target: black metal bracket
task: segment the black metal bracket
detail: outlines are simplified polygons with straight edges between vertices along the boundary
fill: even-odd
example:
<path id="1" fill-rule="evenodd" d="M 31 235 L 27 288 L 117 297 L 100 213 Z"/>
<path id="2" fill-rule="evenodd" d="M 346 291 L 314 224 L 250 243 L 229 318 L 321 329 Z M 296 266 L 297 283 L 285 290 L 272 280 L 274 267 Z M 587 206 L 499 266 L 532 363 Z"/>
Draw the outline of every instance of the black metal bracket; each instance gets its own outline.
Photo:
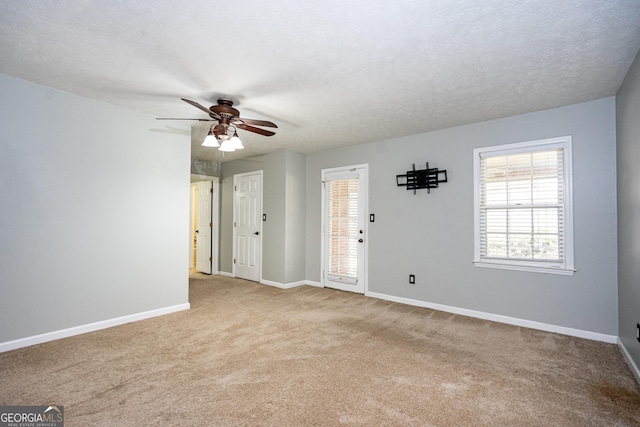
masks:
<path id="1" fill-rule="evenodd" d="M 405 186 L 407 190 L 413 190 L 415 195 L 417 189 L 427 189 L 429 194 L 431 188 L 438 188 L 440 183 L 447 182 L 447 171 L 436 168 L 429 168 L 429 164 L 427 161 L 426 165 L 426 169 L 416 171 L 414 163 L 411 171 L 407 171 L 405 175 L 396 175 L 397 186 Z"/>

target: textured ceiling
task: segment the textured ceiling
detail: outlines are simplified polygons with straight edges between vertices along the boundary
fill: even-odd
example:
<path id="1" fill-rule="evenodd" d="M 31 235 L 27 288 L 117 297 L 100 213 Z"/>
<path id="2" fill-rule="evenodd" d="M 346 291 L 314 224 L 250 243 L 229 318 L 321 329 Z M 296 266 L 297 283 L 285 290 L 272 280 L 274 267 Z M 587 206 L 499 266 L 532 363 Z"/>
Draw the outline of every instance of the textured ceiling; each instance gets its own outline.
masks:
<path id="1" fill-rule="evenodd" d="M 230 160 L 286 148 L 307 153 L 324 149 L 376 141 L 615 95 L 640 46 L 640 0 L 503 0 L 399 0 L 395 2 L 367 0 L 327 0 L 320 2 L 290 0 L 217 2 L 209 0 L 64 0 L 7 0 L 0 3 L 0 73 L 16 77 L 157 116 L 206 118 L 206 114 L 178 99 L 185 96 L 209 107 L 221 93 L 239 100 L 237 106 L 243 117 L 270 120 L 280 125 L 276 135 L 269 138 L 239 131 L 247 149 L 226 155 L 199 145 L 207 129 L 195 121 L 191 157 L 207 160 Z M 157 131 L 182 132 L 188 122 L 158 122 Z"/>

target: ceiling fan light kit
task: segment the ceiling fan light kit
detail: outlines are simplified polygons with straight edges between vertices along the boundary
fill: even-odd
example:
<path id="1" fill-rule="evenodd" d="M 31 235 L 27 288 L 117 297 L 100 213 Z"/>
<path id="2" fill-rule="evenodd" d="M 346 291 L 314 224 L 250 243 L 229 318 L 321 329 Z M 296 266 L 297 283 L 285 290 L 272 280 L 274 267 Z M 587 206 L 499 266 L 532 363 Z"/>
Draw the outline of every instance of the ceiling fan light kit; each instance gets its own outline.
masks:
<path id="1" fill-rule="evenodd" d="M 225 98 L 221 98 L 217 100 L 217 105 L 207 108 L 196 102 L 185 98 L 180 98 L 185 102 L 205 112 L 209 115 L 210 119 L 182 119 L 158 118 L 162 120 L 184 120 L 213 121 L 218 123 L 212 125 L 202 144 L 206 147 L 218 148 L 221 152 L 229 152 L 237 150 L 244 149 L 243 143 L 238 136 L 237 129 L 240 129 L 266 136 L 270 136 L 275 135 L 275 132 L 256 127 L 257 126 L 277 128 L 277 125 L 269 121 L 249 119 L 239 117 L 239 111 L 233 107 L 233 101 Z M 230 132 L 230 128 L 233 128 L 232 136 L 229 136 Z"/>

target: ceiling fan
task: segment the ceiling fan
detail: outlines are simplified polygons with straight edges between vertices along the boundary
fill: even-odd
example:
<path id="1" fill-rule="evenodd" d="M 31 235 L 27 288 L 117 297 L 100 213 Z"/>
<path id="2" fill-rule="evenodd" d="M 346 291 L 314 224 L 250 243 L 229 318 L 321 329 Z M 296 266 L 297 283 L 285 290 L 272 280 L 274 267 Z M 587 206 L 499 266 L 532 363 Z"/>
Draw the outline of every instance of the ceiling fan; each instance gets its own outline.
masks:
<path id="1" fill-rule="evenodd" d="M 207 108 L 197 102 L 184 98 L 180 99 L 205 112 L 209 115 L 210 119 L 190 118 L 158 118 L 158 120 L 186 120 L 209 121 L 217 122 L 212 125 L 202 145 L 210 147 L 219 147 L 220 151 L 233 151 L 244 148 L 240 140 L 237 135 L 237 129 L 245 130 L 265 136 L 272 136 L 276 133 L 256 126 L 277 128 L 277 125 L 268 121 L 243 118 L 239 117 L 239 111 L 233 107 L 233 100 L 226 98 L 221 98 L 217 100 L 217 104 Z M 234 131 L 230 137 L 231 128 Z"/>

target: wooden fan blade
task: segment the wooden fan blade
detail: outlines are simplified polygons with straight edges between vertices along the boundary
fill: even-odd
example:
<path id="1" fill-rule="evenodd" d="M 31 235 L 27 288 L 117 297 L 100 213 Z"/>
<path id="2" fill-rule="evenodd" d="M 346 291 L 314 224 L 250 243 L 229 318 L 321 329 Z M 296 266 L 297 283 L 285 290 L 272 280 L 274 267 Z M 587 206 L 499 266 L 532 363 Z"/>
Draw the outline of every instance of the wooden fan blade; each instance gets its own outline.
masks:
<path id="1" fill-rule="evenodd" d="M 205 112 L 211 116 L 212 118 L 219 119 L 221 118 L 219 114 L 209 109 L 194 101 L 185 98 L 181 98 L 182 100 L 199 109 Z"/>
<path id="2" fill-rule="evenodd" d="M 277 128 L 278 126 L 272 122 L 260 120 L 241 118 L 236 119 L 239 120 L 245 124 L 251 125 L 268 127 Z"/>
<path id="3" fill-rule="evenodd" d="M 212 112 L 207 108 L 196 102 L 185 98 L 181 98 L 182 100 L 199 109 L 209 114 Z"/>
<path id="4" fill-rule="evenodd" d="M 255 127 L 243 124 L 242 124 L 235 125 L 240 129 L 246 130 L 252 132 L 266 136 L 270 136 L 275 135 L 275 132 L 270 131 Z"/>
<path id="5" fill-rule="evenodd" d="M 214 119 L 206 119 L 188 118 L 156 118 L 156 120 L 187 120 L 206 121 L 217 121 Z"/>

